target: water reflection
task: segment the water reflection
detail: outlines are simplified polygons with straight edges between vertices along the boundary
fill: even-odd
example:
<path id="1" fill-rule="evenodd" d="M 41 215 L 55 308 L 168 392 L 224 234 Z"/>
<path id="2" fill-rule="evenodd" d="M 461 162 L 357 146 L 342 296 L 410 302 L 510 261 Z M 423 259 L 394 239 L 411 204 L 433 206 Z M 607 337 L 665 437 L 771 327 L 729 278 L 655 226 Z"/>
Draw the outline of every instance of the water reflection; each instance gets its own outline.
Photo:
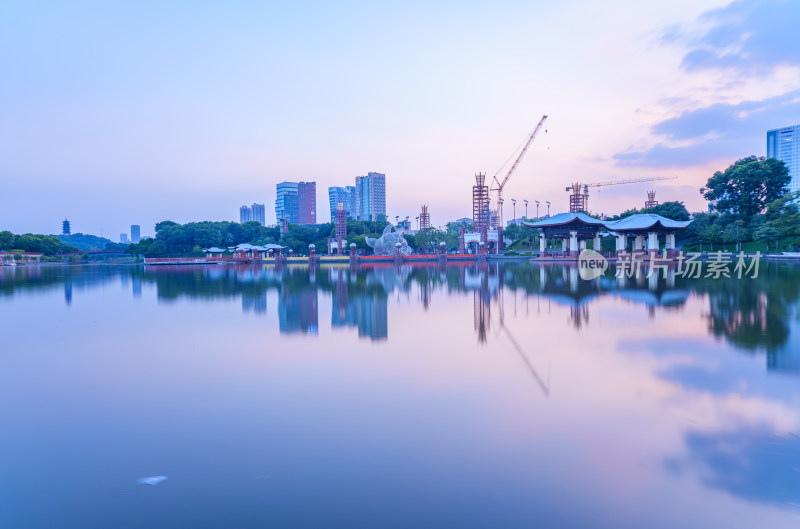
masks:
<path id="1" fill-rule="evenodd" d="M 33 332 L 9 333 L 0 386 L 0 409 L 7 422 L 2 462 L 8 474 L 32 476 L 2 491 L 14 501 L 1 505 L 16 521 L 51 516 L 19 527 L 86 527 L 102 523 L 53 523 L 54 513 L 87 512 L 108 499 L 110 484 L 122 491 L 141 476 L 170 475 L 154 496 L 136 498 L 137 504 L 108 504 L 105 519 L 129 515 L 176 516 L 170 504 L 198 505 L 198 527 L 290 527 L 300 505 L 315 503 L 328 518 L 307 520 L 306 526 L 324 526 L 332 512 L 363 513 L 366 504 L 376 513 L 371 523 L 350 519 L 343 527 L 375 527 L 390 513 L 396 527 L 529 527 L 533 518 L 553 527 L 794 527 L 800 478 L 800 325 L 800 267 L 765 263 L 759 280 L 685 280 L 677 276 L 581 281 L 573 267 L 481 264 L 348 267 L 238 266 L 159 268 L 96 266 L 0 268 L 0 314 L 13 330 L 50 327 L 47 338 Z M 434 510 L 435 521 L 412 519 L 391 510 L 399 496 Z M 250 519 L 211 519 L 207 505 L 226 513 L 256 512 Z M 269 495 L 269 507 L 254 512 L 255 500 Z M 119 339 L 120 321 L 136 330 Z M 42 495 L 53 498 L 47 509 L 39 508 Z M 254 347 L 238 346 L 244 336 Z M 149 525 L 139 517 L 130 526 Z"/>
<path id="2" fill-rule="evenodd" d="M 310 270 L 305 267 L 238 266 L 174 267 L 148 267 L 38 266 L 0 267 L 0 298 L 24 291 L 63 288 L 65 305 L 70 306 L 76 293 L 117 281 L 136 298 L 141 298 L 144 287 L 153 286 L 159 301 L 170 303 L 182 298 L 204 300 L 240 298 L 243 313 L 267 314 L 268 291 L 276 291 L 278 322 L 282 333 L 319 334 L 319 294 L 332 297 L 331 326 L 335 328 L 355 328 L 361 337 L 380 341 L 389 337 L 388 299 L 392 293 L 412 294 L 424 310 L 428 310 L 437 289 L 472 292 L 475 331 L 478 342 L 485 343 L 490 335 L 493 306 L 504 290 L 535 298 L 537 310 L 541 310 L 542 301 L 570 307 L 569 322 L 577 332 L 588 325 L 593 317 L 592 301 L 609 295 L 645 308 L 652 318 L 657 310 L 679 310 L 693 294 L 708 298 L 708 331 L 744 351 L 765 353 L 770 370 L 800 374 L 800 313 L 797 308 L 800 297 L 800 267 L 766 262 L 758 279 L 682 279 L 670 269 L 663 278 L 660 274 L 637 278 L 617 278 L 606 276 L 589 281 L 579 279 L 576 268 L 557 264 L 533 265 L 465 264 L 443 267 L 432 263 L 398 267 L 384 265 L 356 268 L 333 266 Z"/>

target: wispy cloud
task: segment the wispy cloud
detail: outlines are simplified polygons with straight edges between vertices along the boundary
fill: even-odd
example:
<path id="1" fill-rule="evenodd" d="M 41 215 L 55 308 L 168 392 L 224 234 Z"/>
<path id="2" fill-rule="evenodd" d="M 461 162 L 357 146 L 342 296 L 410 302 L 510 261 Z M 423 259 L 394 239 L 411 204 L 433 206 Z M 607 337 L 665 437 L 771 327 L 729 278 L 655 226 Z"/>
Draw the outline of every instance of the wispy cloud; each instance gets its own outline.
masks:
<path id="1" fill-rule="evenodd" d="M 797 30 L 797 22 L 800 18 L 800 3 L 788 0 L 737 0 L 723 8 L 712 10 L 703 15 L 699 22 L 710 24 L 710 28 L 700 36 L 689 41 L 690 49 L 683 58 L 682 65 L 687 71 L 725 68 L 748 74 L 764 74 L 780 66 L 793 66 L 800 63 L 800 34 Z M 666 29 L 662 39 L 663 43 L 675 43 L 682 31 L 678 26 Z"/>
<path id="2" fill-rule="evenodd" d="M 800 68 L 800 36 L 795 23 L 800 19 L 800 3 L 781 0 L 737 0 L 727 6 L 704 13 L 692 26 L 669 26 L 661 33 L 660 44 L 672 47 L 682 45 L 686 50 L 680 67 L 688 73 L 707 71 L 726 71 L 726 80 L 720 79 L 719 90 L 755 77 L 769 78 L 784 67 Z M 763 144 L 765 130 L 800 122 L 800 89 L 775 96 L 733 103 L 719 103 L 682 112 L 678 116 L 655 123 L 650 132 L 659 140 L 648 148 L 634 148 L 614 156 L 618 166 L 665 167 L 684 167 L 704 164 L 724 158 L 733 159 L 762 152 L 762 147 L 755 151 L 754 147 Z M 689 96 L 662 98 L 661 103 L 667 106 L 680 108 L 692 100 Z"/>
<path id="3" fill-rule="evenodd" d="M 737 104 L 715 104 L 707 107 L 685 112 L 676 117 L 659 122 L 652 128 L 652 132 L 664 140 L 647 149 L 615 154 L 616 165 L 627 166 L 647 166 L 682 167 L 700 164 L 726 157 L 742 157 L 751 154 L 754 138 L 758 141 L 765 140 L 764 131 L 789 124 L 800 117 L 800 89 L 782 95 L 758 101 L 747 101 Z"/>

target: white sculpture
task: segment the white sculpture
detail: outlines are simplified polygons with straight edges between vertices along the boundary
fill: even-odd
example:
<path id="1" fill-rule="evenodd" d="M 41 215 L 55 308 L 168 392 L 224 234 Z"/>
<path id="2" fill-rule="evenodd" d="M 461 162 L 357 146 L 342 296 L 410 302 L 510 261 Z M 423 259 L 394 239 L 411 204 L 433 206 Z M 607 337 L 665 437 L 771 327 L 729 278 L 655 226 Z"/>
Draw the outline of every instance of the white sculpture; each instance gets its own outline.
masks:
<path id="1" fill-rule="evenodd" d="M 382 236 L 378 238 L 366 238 L 366 244 L 371 247 L 376 255 L 394 255 L 396 242 L 401 244 L 400 251 L 401 255 L 411 255 L 411 249 L 402 233 L 396 231 L 392 225 L 387 225 L 383 232 Z"/>

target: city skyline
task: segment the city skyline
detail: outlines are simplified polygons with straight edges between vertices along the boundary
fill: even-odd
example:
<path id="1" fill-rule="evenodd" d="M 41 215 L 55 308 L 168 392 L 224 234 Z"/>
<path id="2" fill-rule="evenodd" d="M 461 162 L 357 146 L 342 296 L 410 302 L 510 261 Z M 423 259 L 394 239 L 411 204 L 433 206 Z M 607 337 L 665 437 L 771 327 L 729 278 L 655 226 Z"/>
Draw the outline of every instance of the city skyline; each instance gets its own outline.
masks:
<path id="1" fill-rule="evenodd" d="M 99 4 L 82 12 L 57 4 L 44 11 L 23 3 L 3 5 L 0 26 L 7 42 L 0 54 L 7 81 L 0 88 L 3 193 L 0 197 L 0 228 L 19 233 L 54 233 L 65 216 L 83 233 L 122 233 L 134 218 L 151 234 L 156 221 L 235 220 L 235 204 L 269 201 L 277 182 L 313 180 L 325 188 L 352 181 L 365 167 L 378 169 L 392 180 L 387 217 L 414 215 L 422 202 L 430 205 L 439 220 L 470 215 L 473 174 L 485 171 L 489 180 L 544 113 L 551 117 L 504 192 L 507 199 L 551 201 L 553 214 L 568 210 L 565 188 L 577 174 L 590 182 L 657 176 L 679 177 L 655 186 L 660 201 L 683 200 L 692 212 L 706 209 L 698 190 L 714 172 L 747 155 L 766 156 L 764 133 L 800 123 L 800 39 L 790 23 L 800 15 L 800 7 L 788 1 L 684 1 L 647 6 L 625 1 L 601 5 L 576 1 L 553 5 L 462 6 L 455 21 L 449 6 L 410 3 L 388 16 L 386 7 L 318 6 L 311 17 L 301 6 L 230 4 L 223 7 L 141 4 L 137 9 Z M 640 206 L 650 185 L 609 188 L 592 197 L 592 209 L 606 214 Z M 318 222 L 330 216 L 327 203 L 317 211 Z M 371 83 L 355 83 L 368 71 Z M 365 49 L 363 39 L 373 37 L 375 44 Z M 152 27 L 145 40 L 138 27 Z"/>

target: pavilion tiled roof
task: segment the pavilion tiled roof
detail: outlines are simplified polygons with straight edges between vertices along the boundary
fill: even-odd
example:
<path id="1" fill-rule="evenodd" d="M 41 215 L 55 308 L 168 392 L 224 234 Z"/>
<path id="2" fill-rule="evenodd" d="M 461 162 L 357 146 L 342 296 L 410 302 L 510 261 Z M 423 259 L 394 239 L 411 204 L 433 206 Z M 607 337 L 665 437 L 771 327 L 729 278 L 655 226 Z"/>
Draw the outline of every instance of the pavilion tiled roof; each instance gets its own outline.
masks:
<path id="1" fill-rule="evenodd" d="M 522 222 L 524 226 L 537 228 L 564 225 L 577 220 L 585 224 L 593 226 L 605 226 L 604 222 L 583 213 L 560 213 L 539 221 L 532 222 L 527 220 Z"/>
<path id="2" fill-rule="evenodd" d="M 677 221 L 660 216 L 656 214 L 637 214 L 618 220 L 604 223 L 605 227 L 611 231 L 644 230 L 659 226 L 668 229 L 682 229 L 687 227 L 693 221 Z"/>

